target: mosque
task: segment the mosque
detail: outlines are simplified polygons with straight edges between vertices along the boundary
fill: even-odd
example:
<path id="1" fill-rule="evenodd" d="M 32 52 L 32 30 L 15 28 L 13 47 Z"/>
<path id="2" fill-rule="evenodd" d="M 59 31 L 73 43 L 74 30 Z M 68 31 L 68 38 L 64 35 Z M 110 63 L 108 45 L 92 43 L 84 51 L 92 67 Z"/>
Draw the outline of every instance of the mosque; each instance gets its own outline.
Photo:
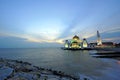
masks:
<path id="1" fill-rule="evenodd" d="M 78 49 L 87 48 L 88 46 L 87 40 L 85 38 L 82 40 L 76 35 L 70 40 L 66 40 L 65 43 L 64 47 L 67 48 Z"/>
<path id="2" fill-rule="evenodd" d="M 111 47 L 115 47 L 115 44 L 112 42 L 102 42 L 102 39 L 101 39 L 99 31 L 97 31 L 97 41 L 93 43 L 89 43 L 89 45 L 87 41 L 85 38 L 82 40 L 76 35 L 70 40 L 66 40 L 64 45 L 64 49 L 86 49 L 89 50 L 87 49 L 91 50 L 89 49 L 100 48 Z"/>

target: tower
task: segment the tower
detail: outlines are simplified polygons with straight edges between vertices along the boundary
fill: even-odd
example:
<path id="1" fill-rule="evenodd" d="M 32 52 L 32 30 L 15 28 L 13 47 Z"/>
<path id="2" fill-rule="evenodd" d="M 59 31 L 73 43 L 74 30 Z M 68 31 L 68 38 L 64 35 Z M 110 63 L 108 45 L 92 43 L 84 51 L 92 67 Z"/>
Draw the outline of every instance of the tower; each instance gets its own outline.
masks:
<path id="1" fill-rule="evenodd" d="M 88 43 L 86 39 L 84 37 L 82 45 L 83 48 L 87 48 L 88 47 Z"/>
<path id="2" fill-rule="evenodd" d="M 65 48 L 69 48 L 69 41 L 67 40 L 65 40 L 65 45 L 64 46 Z"/>
<path id="3" fill-rule="evenodd" d="M 102 41 L 98 30 L 97 32 L 97 43 L 98 47 L 100 45 L 102 45 Z"/>

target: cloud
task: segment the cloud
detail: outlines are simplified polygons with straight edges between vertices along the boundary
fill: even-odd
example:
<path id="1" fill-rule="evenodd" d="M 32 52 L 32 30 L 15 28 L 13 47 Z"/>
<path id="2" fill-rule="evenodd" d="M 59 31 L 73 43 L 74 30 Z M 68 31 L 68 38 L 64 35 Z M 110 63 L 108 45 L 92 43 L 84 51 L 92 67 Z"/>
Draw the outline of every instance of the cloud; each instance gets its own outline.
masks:
<path id="1" fill-rule="evenodd" d="M 120 27 L 111 27 L 113 28 L 109 28 L 105 31 L 103 32 L 108 33 L 113 33 L 120 32 Z"/>
<path id="2" fill-rule="evenodd" d="M 116 37 L 112 38 L 105 38 L 101 40 L 105 41 L 109 41 L 112 42 L 110 41 L 118 42 L 120 39 L 120 37 Z"/>
<path id="3" fill-rule="evenodd" d="M 54 46 L 58 47 L 56 46 L 62 46 L 62 45 L 58 43 L 62 42 L 57 40 L 56 42 L 54 41 L 50 41 L 46 40 L 45 42 L 45 40 L 43 41 L 39 40 L 35 41 L 37 40 L 33 40 L 27 41 L 30 39 L 26 38 L 23 38 L 11 36 L 0 36 L 0 48 L 33 48 L 46 47 L 56 47 Z"/>
<path id="4" fill-rule="evenodd" d="M 47 36 L 43 37 L 44 35 L 42 37 L 39 35 L 25 34 L 21 34 L 7 33 L 0 33 L 0 37 L 9 37 L 13 38 L 11 37 L 24 40 L 25 42 L 29 42 L 42 43 L 54 43 L 63 44 L 63 39 L 50 39 L 45 37 Z M 50 36 L 49 33 L 48 36 Z"/>

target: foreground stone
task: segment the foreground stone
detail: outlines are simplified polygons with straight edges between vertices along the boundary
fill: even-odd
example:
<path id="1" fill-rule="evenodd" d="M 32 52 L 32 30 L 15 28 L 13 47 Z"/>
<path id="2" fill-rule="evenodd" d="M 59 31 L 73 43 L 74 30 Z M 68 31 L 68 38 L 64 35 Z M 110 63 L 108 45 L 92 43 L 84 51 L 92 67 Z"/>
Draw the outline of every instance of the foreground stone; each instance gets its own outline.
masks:
<path id="1" fill-rule="evenodd" d="M 14 60 L 4 59 L 0 58 L 0 80 L 82 80 L 80 79 L 70 75 L 68 75 L 60 71 L 56 71 L 54 70 L 41 68 L 33 65 L 27 62 L 25 62 Z M 83 78 L 85 79 L 81 79 L 84 80 L 90 80 L 86 78 Z"/>

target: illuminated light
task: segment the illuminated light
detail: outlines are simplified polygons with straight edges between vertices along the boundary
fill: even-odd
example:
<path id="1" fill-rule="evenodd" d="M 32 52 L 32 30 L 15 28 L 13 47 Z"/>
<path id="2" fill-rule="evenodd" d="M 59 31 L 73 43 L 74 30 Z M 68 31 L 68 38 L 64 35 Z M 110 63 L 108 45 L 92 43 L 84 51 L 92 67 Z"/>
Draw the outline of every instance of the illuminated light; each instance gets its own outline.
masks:
<path id="1" fill-rule="evenodd" d="M 65 44 L 65 48 L 68 48 L 69 47 L 68 44 Z"/>
<path id="2" fill-rule="evenodd" d="M 71 43 L 70 47 L 73 48 L 81 48 L 80 44 L 81 42 L 81 41 L 78 36 L 75 35 L 70 42 L 71 42 Z"/>
<path id="3" fill-rule="evenodd" d="M 87 48 L 88 46 L 87 40 L 84 38 L 83 41 L 83 48 Z"/>
<path id="4" fill-rule="evenodd" d="M 88 45 L 84 43 L 83 42 L 83 46 L 84 48 L 88 47 Z"/>

